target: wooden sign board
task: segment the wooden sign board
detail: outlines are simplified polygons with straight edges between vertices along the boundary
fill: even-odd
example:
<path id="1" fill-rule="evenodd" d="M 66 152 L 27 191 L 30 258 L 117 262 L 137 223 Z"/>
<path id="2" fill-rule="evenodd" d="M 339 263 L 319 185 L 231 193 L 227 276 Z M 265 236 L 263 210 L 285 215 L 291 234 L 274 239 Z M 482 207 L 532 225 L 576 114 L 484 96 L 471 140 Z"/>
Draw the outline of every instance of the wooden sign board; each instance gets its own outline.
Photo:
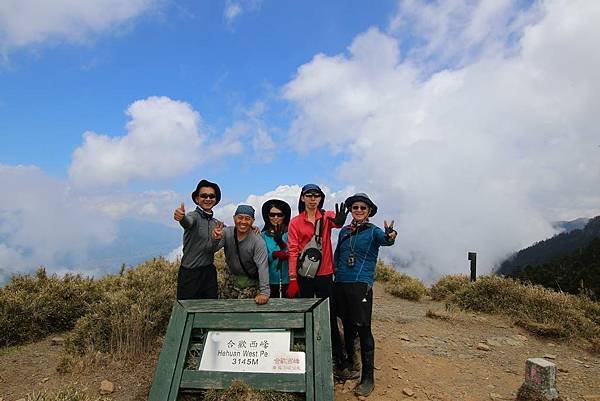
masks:
<path id="1" fill-rule="evenodd" d="M 209 389 L 223 389 L 229 387 L 232 381 L 239 380 L 256 389 L 290 392 L 305 393 L 307 401 L 333 401 L 333 383 L 328 299 L 272 299 L 265 305 L 258 305 L 251 299 L 239 300 L 180 300 L 174 305 L 149 397 L 150 401 L 176 401 L 180 393 Z M 282 339 L 289 342 L 289 349 L 282 349 Z M 213 361 L 202 358 L 205 348 Z M 206 344 L 209 340 L 216 343 Z"/>

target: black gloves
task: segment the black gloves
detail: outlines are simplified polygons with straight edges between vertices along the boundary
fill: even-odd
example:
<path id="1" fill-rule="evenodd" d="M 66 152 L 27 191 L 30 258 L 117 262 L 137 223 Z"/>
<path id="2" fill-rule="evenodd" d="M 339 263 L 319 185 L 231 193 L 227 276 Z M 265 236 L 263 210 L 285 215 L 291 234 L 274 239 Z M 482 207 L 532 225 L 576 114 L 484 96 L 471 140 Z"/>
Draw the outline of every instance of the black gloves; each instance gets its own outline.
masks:
<path id="1" fill-rule="evenodd" d="M 348 214 L 348 210 L 343 202 L 335 205 L 335 216 L 334 218 L 328 217 L 329 220 L 333 222 L 334 225 L 339 226 L 343 226 L 346 220 Z"/>

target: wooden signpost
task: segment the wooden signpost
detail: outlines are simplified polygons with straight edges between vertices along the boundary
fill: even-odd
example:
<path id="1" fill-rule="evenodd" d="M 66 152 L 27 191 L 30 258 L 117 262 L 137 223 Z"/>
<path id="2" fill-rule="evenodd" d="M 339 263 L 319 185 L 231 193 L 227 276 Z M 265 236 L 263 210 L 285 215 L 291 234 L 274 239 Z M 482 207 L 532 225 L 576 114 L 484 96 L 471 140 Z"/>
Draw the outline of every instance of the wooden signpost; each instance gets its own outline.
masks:
<path id="1" fill-rule="evenodd" d="M 476 267 L 477 253 L 473 252 L 468 252 L 468 259 L 470 262 L 470 281 L 475 283 L 476 279 Z"/>
<path id="2" fill-rule="evenodd" d="M 305 393 L 307 401 L 333 401 L 333 383 L 328 299 L 272 299 L 265 305 L 256 305 L 254 300 L 184 300 L 175 302 L 149 396 L 150 401 L 175 401 L 180 393 L 208 389 L 225 389 L 235 380 L 242 381 L 252 388 L 285 392 Z M 282 352 L 282 339 L 290 345 Z"/>

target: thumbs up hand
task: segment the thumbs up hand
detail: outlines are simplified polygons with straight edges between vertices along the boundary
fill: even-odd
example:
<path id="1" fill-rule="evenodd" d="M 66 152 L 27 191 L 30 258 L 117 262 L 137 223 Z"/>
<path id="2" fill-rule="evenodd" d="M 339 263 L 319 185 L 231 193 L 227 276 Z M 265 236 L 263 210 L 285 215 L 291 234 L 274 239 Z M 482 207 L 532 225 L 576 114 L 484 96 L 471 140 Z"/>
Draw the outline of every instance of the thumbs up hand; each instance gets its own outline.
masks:
<path id="1" fill-rule="evenodd" d="M 182 201 L 179 207 L 175 209 L 174 214 L 174 220 L 179 221 L 181 221 L 185 215 L 185 206 L 183 202 Z"/>

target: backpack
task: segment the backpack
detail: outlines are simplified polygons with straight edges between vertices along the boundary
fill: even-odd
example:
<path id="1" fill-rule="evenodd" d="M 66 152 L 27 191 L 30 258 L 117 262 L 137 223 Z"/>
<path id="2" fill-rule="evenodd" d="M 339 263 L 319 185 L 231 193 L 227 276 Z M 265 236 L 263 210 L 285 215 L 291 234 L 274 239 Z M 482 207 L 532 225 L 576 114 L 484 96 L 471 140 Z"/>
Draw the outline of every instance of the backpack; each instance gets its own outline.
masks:
<path id="1" fill-rule="evenodd" d="M 297 272 L 300 276 L 308 278 L 314 278 L 317 274 L 319 270 L 323 256 L 322 253 L 322 234 L 323 216 L 315 224 L 315 233 L 303 249 L 298 259 L 297 267 Z"/>

